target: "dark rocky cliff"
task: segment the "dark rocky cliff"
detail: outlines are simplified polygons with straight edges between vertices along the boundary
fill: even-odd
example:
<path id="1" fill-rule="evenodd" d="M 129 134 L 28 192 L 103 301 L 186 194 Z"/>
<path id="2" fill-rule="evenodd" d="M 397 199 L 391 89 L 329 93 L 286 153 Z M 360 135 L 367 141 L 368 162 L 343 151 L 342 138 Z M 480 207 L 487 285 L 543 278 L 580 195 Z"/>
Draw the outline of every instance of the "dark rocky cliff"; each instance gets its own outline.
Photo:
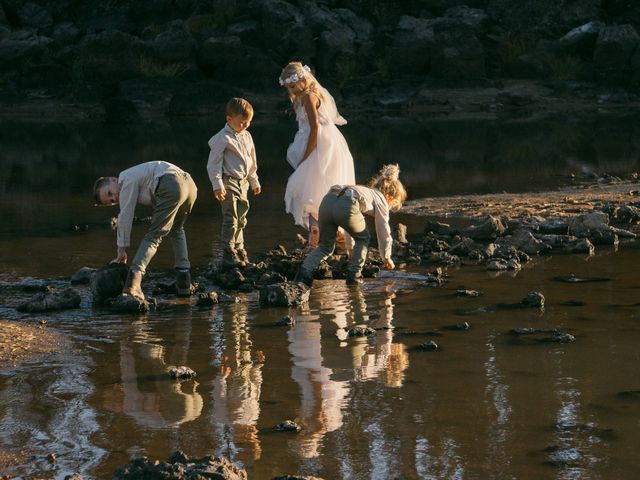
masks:
<path id="1" fill-rule="evenodd" d="M 0 103 L 6 107 L 36 100 L 56 106 L 62 100 L 85 111 L 92 105 L 101 105 L 98 114 L 119 121 L 150 114 L 205 114 L 216 110 L 230 95 L 278 96 L 277 74 L 286 62 L 297 58 L 309 64 L 326 86 L 361 107 L 400 104 L 430 103 L 429 96 L 416 94 L 426 88 L 499 87 L 510 78 L 561 83 L 566 88 L 580 91 L 587 87 L 626 92 L 633 99 L 640 83 L 640 2 L 613 0 L 289 0 L 0 0 Z"/>

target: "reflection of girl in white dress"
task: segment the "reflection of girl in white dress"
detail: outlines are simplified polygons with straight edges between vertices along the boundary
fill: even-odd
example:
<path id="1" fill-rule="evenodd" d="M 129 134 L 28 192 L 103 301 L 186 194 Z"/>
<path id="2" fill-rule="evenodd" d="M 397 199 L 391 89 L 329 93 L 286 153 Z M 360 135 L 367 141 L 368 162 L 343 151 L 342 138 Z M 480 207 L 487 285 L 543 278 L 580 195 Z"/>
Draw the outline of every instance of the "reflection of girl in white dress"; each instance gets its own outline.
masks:
<path id="1" fill-rule="evenodd" d="M 347 124 L 346 120 L 339 114 L 334 100 L 330 93 L 318 83 L 307 65 L 303 66 L 300 62 L 291 62 L 281 71 L 280 84 L 286 88 L 294 108 L 298 124 L 298 130 L 287 151 L 287 160 L 295 170 L 288 180 L 285 196 L 286 211 L 294 216 L 295 223 L 309 230 L 309 248 L 316 248 L 319 239 L 318 212 L 320 202 L 331 186 L 337 184 L 351 185 L 355 183 L 353 159 L 345 139 L 336 126 Z"/>

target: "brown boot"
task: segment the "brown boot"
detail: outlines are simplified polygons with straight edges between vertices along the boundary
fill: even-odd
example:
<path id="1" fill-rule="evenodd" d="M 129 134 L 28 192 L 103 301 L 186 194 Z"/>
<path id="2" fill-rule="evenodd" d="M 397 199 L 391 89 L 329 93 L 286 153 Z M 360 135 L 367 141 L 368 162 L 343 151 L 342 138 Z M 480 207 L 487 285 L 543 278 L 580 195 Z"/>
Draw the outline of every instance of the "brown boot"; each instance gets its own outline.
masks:
<path id="1" fill-rule="evenodd" d="M 135 271 L 130 269 L 128 273 L 122 293 L 125 295 L 129 295 L 142 300 L 145 298 L 141 288 L 142 274 L 140 271 Z"/>
<path id="2" fill-rule="evenodd" d="M 240 249 L 237 249 L 237 256 L 240 261 L 246 266 L 250 263 L 247 252 L 244 248 Z"/>
<path id="3" fill-rule="evenodd" d="M 192 292 L 191 277 L 189 269 L 176 269 L 176 285 L 177 295 L 183 297 L 190 296 Z"/>

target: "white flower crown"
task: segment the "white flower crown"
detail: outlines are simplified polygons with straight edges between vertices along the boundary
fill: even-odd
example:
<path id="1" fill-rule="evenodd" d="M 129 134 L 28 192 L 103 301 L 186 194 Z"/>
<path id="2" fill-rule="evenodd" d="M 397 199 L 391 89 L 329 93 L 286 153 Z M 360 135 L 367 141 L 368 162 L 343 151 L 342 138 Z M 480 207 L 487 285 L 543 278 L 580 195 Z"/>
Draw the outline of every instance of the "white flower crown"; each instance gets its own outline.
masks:
<path id="1" fill-rule="evenodd" d="M 282 87 L 286 84 L 296 83 L 305 76 L 306 72 L 311 72 L 310 66 L 304 65 L 302 71 L 298 73 L 293 74 L 290 76 L 284 79 L 284 80 L 280 78 L 279 83 Z"/>

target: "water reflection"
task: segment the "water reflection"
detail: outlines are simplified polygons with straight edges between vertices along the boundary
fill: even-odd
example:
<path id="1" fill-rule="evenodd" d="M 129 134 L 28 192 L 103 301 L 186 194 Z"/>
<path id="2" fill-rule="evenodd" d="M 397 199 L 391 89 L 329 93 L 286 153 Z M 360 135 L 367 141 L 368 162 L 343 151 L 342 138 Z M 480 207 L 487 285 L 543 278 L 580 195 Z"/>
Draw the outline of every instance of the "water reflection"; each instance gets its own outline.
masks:
<path id="1" fill-rule="evenodd" d="M 198 390 L 199 383 L 194 380 L 183 382 L 170 379 L 168 373 L 168 367 L 185 365 L 190 344 L 191 324 L 190 319 L 185 319 L 178 328 L 174 329 L 174 347 L 168 352 L 165 346 L 158 343 L 160 339 L 151 332 L 146 322 L 142 321 L 135 322 L 132 326 L 131 337 L 122 339 L 120 343 L 120 367 L 123 396 L 122 401 L 122 411 L 133 419 L 141 427 L 153 429 L 176 428 L 184 423 L 193 421 L 201 415 L 203 407 L 203 400 Z"/>
<path id="2" fill-rule="evenodd" d="M 213 312 L 210 319 L 212 341 L 211 350 L 213 354 L 211 363 L 217 368 L 211 392 L 212 405 L 211 422 L 217 447 L 216 454 L 235 459 L 242 450 L 247 452 L 246 457 L 253 461 L 260 459 L 262 452 L 257 426 L 260 413 L 260 395 L 263 380 L 262 376 L 263 358 L 262 352 L 254 350 L 247 323 L 248 305 L 243 303 L 230 306 L 229 310 L 218 309 Z"/>

